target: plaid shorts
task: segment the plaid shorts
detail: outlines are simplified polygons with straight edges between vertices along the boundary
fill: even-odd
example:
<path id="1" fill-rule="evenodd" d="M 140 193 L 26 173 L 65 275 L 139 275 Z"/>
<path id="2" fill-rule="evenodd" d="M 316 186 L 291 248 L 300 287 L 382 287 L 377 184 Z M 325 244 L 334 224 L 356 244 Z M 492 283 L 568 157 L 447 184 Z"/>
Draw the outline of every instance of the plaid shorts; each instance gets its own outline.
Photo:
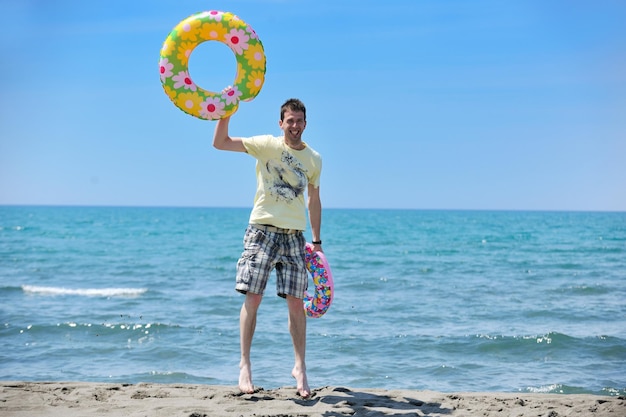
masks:
<path id="1" fill-rule="evenodd" d="M 265 231 L 253 225 L 249 225 L 244 236 L 244 250 L 237 264 L 236 290 L 244 294 L 248 292 L 263 295 L 272 270 L 276 270 L 276 284 L 277 294 L 284 298 L 288 295 L 302 299 L 308 286 L 308 272 L 305 261 L 305 254 L 306 240 L 302 232 L 289 234 L 285 233 Z"/>

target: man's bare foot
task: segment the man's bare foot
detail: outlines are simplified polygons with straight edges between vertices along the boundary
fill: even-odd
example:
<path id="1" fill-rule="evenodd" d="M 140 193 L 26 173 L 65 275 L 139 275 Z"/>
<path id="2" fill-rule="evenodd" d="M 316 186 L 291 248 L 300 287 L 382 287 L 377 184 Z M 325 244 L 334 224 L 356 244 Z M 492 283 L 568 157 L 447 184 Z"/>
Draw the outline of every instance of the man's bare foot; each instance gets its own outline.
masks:
<path id="1" fill-rule="evenodd" d="M 254 393 L 254 386 L 252 382 L 251 366 L 250 363 L 246 363 L 242 362 L 240 364 L 239 387 L 240 391 L 246 394 L 250 394 Z"/>
<path id="2" fill-rule="evenodd" d="M 306 371 L 295 366 L 292 371 L 292 376 L 295 378 L 297 386 L 297 392 L 302 398 L 306 398 L 310 397 L 311 393 L 306 374 Z"/>

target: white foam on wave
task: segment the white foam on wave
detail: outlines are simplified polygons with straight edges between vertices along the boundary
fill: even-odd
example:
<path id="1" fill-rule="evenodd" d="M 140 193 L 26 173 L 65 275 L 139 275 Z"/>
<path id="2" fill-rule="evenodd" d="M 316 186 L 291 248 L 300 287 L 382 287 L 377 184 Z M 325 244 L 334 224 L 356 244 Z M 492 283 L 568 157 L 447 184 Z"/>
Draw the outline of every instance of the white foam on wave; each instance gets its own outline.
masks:
<path id="1" fill-rule="evenodd" d="M 536 387 L 527 387 L 527 391 L 533 393 L 539 393 L 543 394 L 548 393 L 563 393 L 563 388 L 561 384 L 550 384 L 552 385 L 548 385 Z"/>
<path id="2" fill-rule="evenodd" d="M 29 285 L 22 285 L 23 291 L 27 293 L 50 295 L 71 295 L 95 297 L 136 297 L 145 293 L 148 290 L 144 288 L 113 288 L 81 289 L 75 289 L 60 287 L 33 286 Z"/>

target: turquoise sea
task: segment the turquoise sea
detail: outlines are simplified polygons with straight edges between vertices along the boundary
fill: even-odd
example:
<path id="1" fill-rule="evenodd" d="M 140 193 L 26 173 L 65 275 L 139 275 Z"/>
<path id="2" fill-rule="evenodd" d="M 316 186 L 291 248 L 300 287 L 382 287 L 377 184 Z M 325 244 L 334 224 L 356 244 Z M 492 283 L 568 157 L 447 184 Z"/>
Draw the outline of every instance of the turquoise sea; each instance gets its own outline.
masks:
<path id="1" fill-rule="evenodd" d="M 311 387 L 338 386 L 455 391 L 578 393 L 626 396 L 626 213 L 566 212 L 371 210 L 325 209 L 323 223 L 324 248 L 335 280 L 335 300 L 325 317 L 308 320 L 308 370 Z M 189 383 L 236 385 L 238 374 L 238 314 L 243 297 L 234 291 L 235 269 L 250 209 L 232 208 L 4 207 L 0 208 L 0 380 Z M 284 300 L 276 296 L 272 280 L 260 310 L 253 348 L 254 383 L 267 389 L 294 385 L 290 375 L 293 359 Z"/>

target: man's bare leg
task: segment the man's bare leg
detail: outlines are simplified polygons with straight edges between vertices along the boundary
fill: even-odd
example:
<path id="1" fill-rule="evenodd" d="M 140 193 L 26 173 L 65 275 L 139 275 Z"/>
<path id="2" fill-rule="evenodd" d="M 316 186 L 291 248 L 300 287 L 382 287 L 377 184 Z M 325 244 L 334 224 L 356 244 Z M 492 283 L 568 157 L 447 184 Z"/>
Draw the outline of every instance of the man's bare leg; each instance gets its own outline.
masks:
<path id="1" fill-rule="evenodd" d="M 240 341 L 241 357 L 240 364 L 239 387 L 241 392 L 250 394 L 254 392 L 254 386 L 252 382 L 252 374 L 250 356 L 251 346 L 256 324 L 257 312 L 262 299 L 262 295 L 250 293 L 248 291 L 240 312 Z"/>
<path id="2" fill-rule="evenodd" d="M 306 346 L 306 316 L 303 307 L 302 300 L 291 296 L 287 296 L 287 301 L 289 313 L 289 329 L 294 347 L 295 363 L 292 374 L 296 381 L 298 393 L 304 398 L 309 397 L 311 392 L 308 383 L 306 372 L 305 356 Z"/>

